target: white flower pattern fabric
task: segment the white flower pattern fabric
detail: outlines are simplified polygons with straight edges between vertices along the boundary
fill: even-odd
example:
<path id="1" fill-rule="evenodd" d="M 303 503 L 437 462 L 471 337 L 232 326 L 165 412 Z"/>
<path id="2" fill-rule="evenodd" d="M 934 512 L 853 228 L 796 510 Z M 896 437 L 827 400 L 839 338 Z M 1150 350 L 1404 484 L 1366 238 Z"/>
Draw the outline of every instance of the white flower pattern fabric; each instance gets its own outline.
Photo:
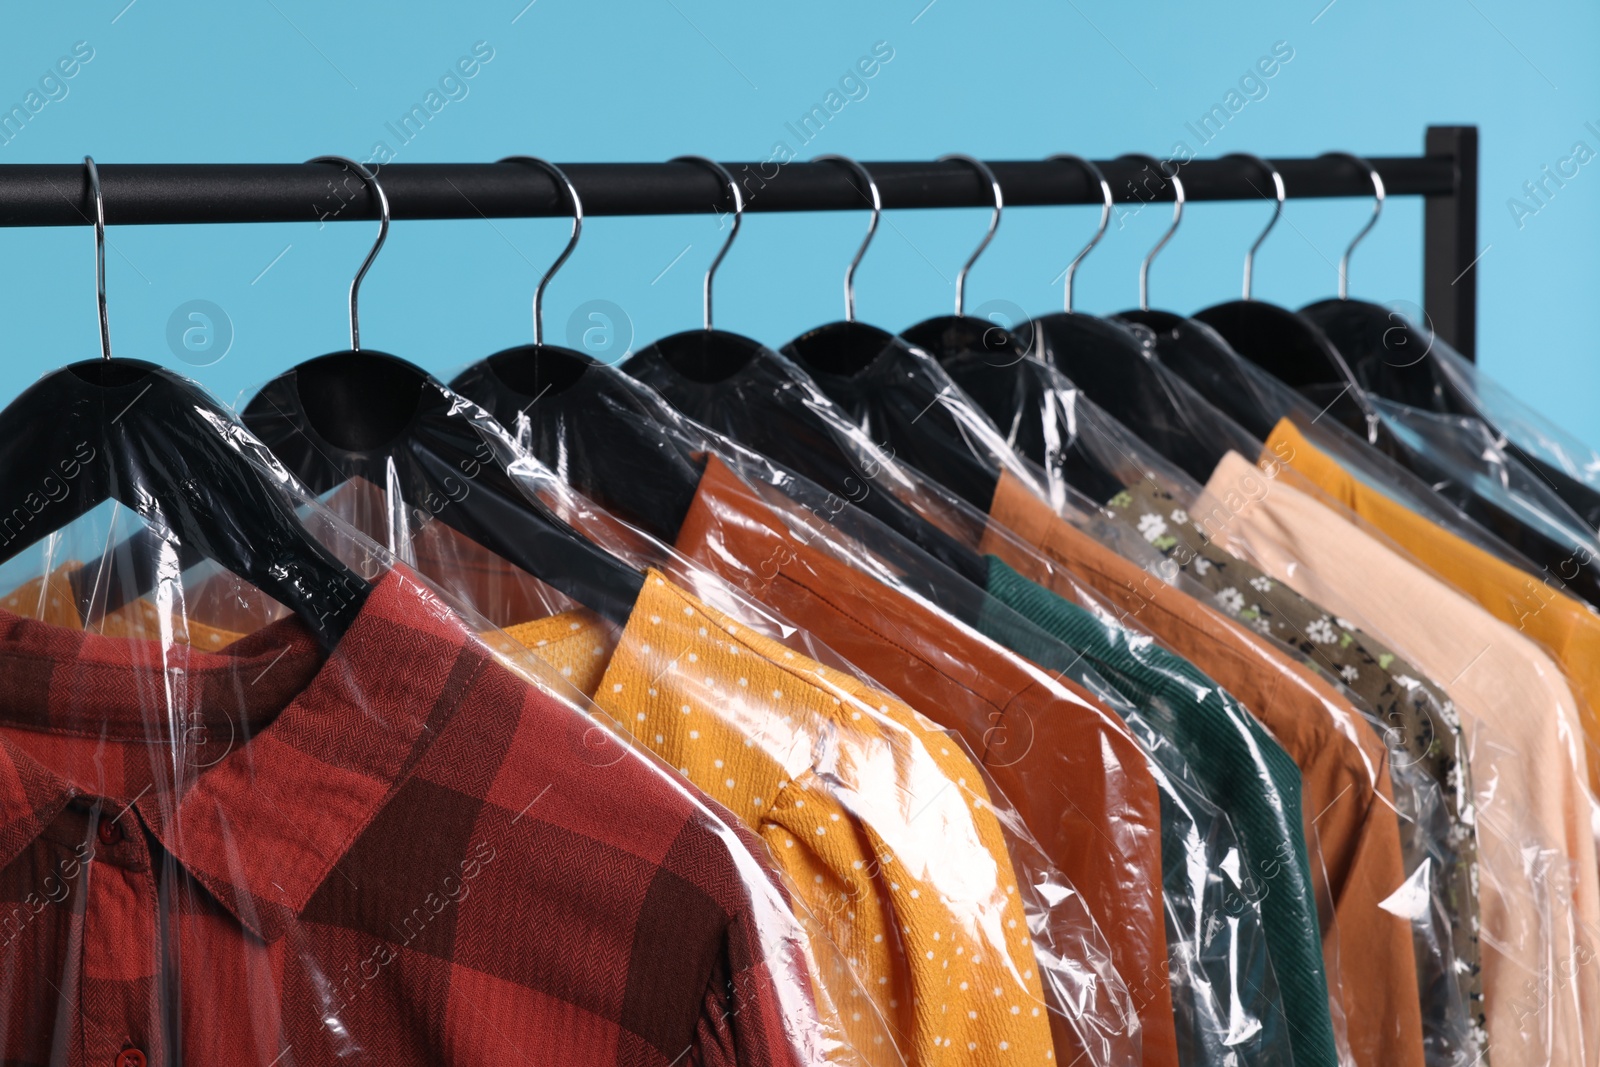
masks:
<path id="1" fill-rule="evenodd" d="M 1168 528 L 1166 522 L 1160 515 L 1153 513 L 1146 513 L 1138 520 L 1138 529 L 1148 542 L 1154 543 L 1167 533 Z"/>
<path id="2" fill-rule="evenodd" d="M 1331 621 L 1326 615 L 1321 618 L 1313 621 L 1307 627 L 1307 636 L 1312 640 L 1320 644 L 1331 644 L 1339 639 L 1339 634 L 1335 630 Z"/>
<path id="3" fill-rule="evenodd" d="M 1216 603 L 1228 614 L 1293 653 L 1305 664 L 1364 700 L 1386 725 L 1379 731 L 1440 786 L 1448 820 L 1447 860 L 1438 890 L 1449 913 L 1463 917 L 1452 929 L 1458 974 L 1438 977 L 1440 985 L 1453 980 L 1467 1006 L 1474 1033 L 1482 1035 L 1484 1022 L 1479 959 L 1477 899 L 1477 850 L 1472 788 L 1458 714 L 1444 693 L 1415 668 L 1349 620 L 1324 611 L 1294 591 L 1209 541 L 1173 496 L 1147 480 L 1127 487 L 1110 499 L 1105 512 L 1115 520 L 1134 527 L 1185 574 L 1212 593 Z M 1465 1057 L 1472 1063 L 1488 1062 L 1481 1043 Z M 1177 524 L 1173 529 L 1160 517 L 1165 513 Z"/>

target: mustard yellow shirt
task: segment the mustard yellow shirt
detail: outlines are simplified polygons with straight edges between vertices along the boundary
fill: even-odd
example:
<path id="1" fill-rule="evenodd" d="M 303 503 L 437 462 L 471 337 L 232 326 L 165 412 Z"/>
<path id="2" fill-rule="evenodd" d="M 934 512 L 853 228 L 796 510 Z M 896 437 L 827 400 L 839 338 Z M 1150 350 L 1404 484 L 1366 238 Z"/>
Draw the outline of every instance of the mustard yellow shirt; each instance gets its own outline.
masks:
<path id="1" fill-rule="evenodd" d="M 1039 1064 L 1055 1060 L 1041 981 L 1007 846 L 980 773 L 955 740 L 901 702 L 732 621 L 653 572 L 620 635 L 588 612 L 573 612 L 506 630 L 582 689 L 592 684 L 594 701 L 638 739 L 762 836 L 799 895 L 848 961 L 910 1064 Z M 870 1014 L 843 1006 L 844 1028 L 858 1048 L 879 1042 Z"/>
<path id="2" fill-rule="evenodd" d="M 188 618 L 180 608 L 165 612 L 148 598 L 131 602 L 108 614 L 93 629 L 106 636 L 128 639 L 165 640 L 213 651 L 223 648 L 245 635 Z M 6 594 L 0 603 L 8 612 L 64 628 L 81 629 L 83 625 L 76 593 L 68 577 L 82 565 L 75 561 L 62 564 L 48 574 L 34 579 Z"/>

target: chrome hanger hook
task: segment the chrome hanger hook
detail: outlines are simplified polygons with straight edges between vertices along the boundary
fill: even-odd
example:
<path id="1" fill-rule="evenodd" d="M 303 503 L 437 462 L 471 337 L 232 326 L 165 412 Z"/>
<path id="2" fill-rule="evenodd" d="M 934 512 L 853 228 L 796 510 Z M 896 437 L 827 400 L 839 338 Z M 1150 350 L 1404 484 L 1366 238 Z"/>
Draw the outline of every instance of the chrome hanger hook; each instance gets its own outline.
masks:
<path id="1" fill-rule="evenodd" d="M 1176 233 L 1181 223 L 1186 196 L 1182 182 L 1176 173 L 1167 175 L 1156 158 L 1143 154 L 1129 154 L 1119 158 L 1142 161 L 1147 169 L 1153 169 L 1172 185 L 1174 192 L 1174 211 L 1171 225 L 1141 262 L 1139 280 L 1139 310 L 1149 310 L 1148 293 L 1148 281 L 1150 268 L 1157 254 L 1163 249 Z"/>
<path id="2" fill-rule="evenodd" d="M 377 202 L 380 210 L 380 228 L 377 238 L 351 283 L 349 295 L 350 334 L 352 351 L 360 351 L 359 330 L 359 291 L 365 276 L 377 257 L 387 238 L 391 219 L 389 203 L 382 187 L 375 174 L 363 164 L 342 156 L 330 155 L 313 158 L 308 163 L 337 163 L 359 175 Z"/>
<path id="3" fill-rule="evenodd" d="M 539 167 L 564 186 L 571 205 L 573 226 L 569 240 L 563 251 L 543 275 L 535 291 L 532 308 L 533 322 L 533 345 L 542 345 L 542 303 L 545 290 L 549 282 L 565 263 L 576 248 L 581 235 L 583 219 L 583 209 L 581 199 L 573 183 L 559 167 L 540 158 L 528 155 L 512 155 L 497 161 L 501 163 L 514 162 L 528 163 Z"/>
<path id="4" fill-rule="evenodd" d="M 964 315 L 964 295 L 966 278 L 972 267 L 991 242 L 999 225 L 1004 205 L 1001 187 L 992 171 L 987 164 L 973 156 L 959 153 L 953 153 L 939 157 L 939 162 L 958 161 L 972 166 L 990 186 L 993 198 L 993 210 L 986 234 L 960 270 L 956 281 L 955 304 L 955 313 L 958 318 Z"/>
<path id="5" fill-rule="evenodd" d="M 847 322 L 855 322 L 855 306 L 854 279 L 856 271 L 875 235 L 882 211 L 881 197 L 877 184 L 866 167 L 855 160 L 839 154 L 823 154 L 813 158 L 811 162 L 832 162 L 842 164 L 850 168 L 865 189 L 872 208 L 872 214 L 867 232 L 846 271 L 844 280 L 845 318 Z"/>
<path id="6" fill-rule="evenodd" d="M 1275 209 L 1268 223 L 1248 250 L 1244 261 L 1242 295 L 1244 301 L 1252 300 L 1253 264 L 1255 255 L 1281 217 L 1286 197 L 1286 188 L 1280 172 L 1265 159 L 1248 153 L 1232 153 L 1222 158 L 1244 160 L 1252 163 L 1268 174 L 1274 187 Z"/>
<path id="7" fill-rule="evenodd" d="M 112 355 L 109 334 L 105 258 L 105 221 L 104 200 L 97 167 L 92 157 L 85 155 L 84 160 L 89 187 L 95 208 L 94 230 L 95 236 L 96 275 L 99 333 L 103 358 L 111 361 Z"/>
<path id="8" fill-rule="evenodd" d="M 1339 278 L 1338 297 L 1342 300 L 1348 299 L 1348 267 L 1351 256 L 1357 246 L 1378 222 L 1386 196 L 1385 186 L 1376 168 L 1364 158 L 1348 152 L 1337 151 L 1326 153 L 1320 158 L 1340 158 L 1352 161 L 1367 171 L 1373 185 L 1375 198 L 1373 213 L 1363 228 L 1355 235 L 1342 256 L 1339 265 Z"/>
<path id="9" fill-rule="evenodd" d="M 1082 157 L 1067 152 L 1049 156 L 1049 161 L 1061 161 L 1074 163 L 1087 173 L 1092 180 L 1099 185 L 1103 202 L 1098 228 L 1092 237 L 1070 262 L 1065 272 L 1064 295 L 1064 310 L 1070 314 L 1073 310 L 1073 287 L 1076 270 L 1081 262 L 1098 244 L 1105 234 L 1113 208 L 1113 194 L 1109 183 L 1097 165 Z"/>
<path id="10" fill-rule="evenodd" d="M 703 291 L 704 330 L 713 330 L 713 282 L 715 273 L 738 235 L 744 207 L 744 201 L 740 187 L 728 170 L 713 160 L 702 156 L 688 155 L 673 158 L 672 162 L 686 162 L 695 163 L 710 169 L 726 183 L 734 202 L 734 218 L 730 233 L 704 275 Z"/>

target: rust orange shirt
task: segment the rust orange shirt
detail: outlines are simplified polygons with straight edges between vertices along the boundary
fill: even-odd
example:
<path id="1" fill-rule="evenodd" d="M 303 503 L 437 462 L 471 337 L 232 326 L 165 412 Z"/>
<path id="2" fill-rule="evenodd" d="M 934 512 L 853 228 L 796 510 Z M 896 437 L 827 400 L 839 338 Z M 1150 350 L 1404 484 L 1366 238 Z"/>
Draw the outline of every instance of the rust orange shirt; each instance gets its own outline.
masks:
<path id="1" fill-rule="evenodd" d="M 1142 753 L 1122 721 L 1072 684 L 1040 670 L 943 614 L 851 568 L 792 532 L 765 498 L 712 455 L 677 540 L 677 550 L 779 611 L 789 622 L 806 629 L 936 723 L 962 737 L 1016 808 L 1051 860 L 1086 898 L 1109 943 L 1117 969 L 1131 988 L 1142 1028 L 1145 1065 L 1177 1063 L 1161 891 L 1159 795 Z"/>
<path id="2" fill-rule="evenodd" d="M 1410 926 L 1383 904 L 1406 881 L 1385 748 L 1380 738 L 1335 691 L 1245 628 L 1152 576 L 1075 528 L 1020 483 L 1003 474 L 990 512 L 993 521 L 1081 579 L 1241 701 L 1263 723 L 1300 767 L 1303 786 L 1301 815 L 1312 860 L 1330 994 L 1342 1006 L 1345 1033 L 1357 1064 L 1423 1065 L 1420 1004 Z M 1061 573 L 1042 566 L 1039 554 L 1020 551 L 1011 539 L 992 529 L 981 546 L 1027 577 L 1070 597 Z"/>

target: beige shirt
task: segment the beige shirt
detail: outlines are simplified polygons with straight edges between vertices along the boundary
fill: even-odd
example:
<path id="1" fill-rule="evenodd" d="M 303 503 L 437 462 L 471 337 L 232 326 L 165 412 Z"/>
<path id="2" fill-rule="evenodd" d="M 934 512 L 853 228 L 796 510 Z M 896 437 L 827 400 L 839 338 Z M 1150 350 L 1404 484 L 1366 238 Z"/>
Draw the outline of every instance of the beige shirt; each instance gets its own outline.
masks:
<path id="1" fill-rule="evenodd" d="M 1224 546 L 1308 597 L 1374 631 L 1443 686 L 1461 713 L 1478 797 L 1483 982 L 1492 1060 L 1497 1067 L 1593 1063 L 1600 1054 L 1600 887 L 1578 709 L 1560 669 L 1539 647 L 1319 500 L 1287 483 L 1297 476 L 1279 466 L 1274 477 L 1232 453 L 1217 468 L 1190 516 Z"/>

